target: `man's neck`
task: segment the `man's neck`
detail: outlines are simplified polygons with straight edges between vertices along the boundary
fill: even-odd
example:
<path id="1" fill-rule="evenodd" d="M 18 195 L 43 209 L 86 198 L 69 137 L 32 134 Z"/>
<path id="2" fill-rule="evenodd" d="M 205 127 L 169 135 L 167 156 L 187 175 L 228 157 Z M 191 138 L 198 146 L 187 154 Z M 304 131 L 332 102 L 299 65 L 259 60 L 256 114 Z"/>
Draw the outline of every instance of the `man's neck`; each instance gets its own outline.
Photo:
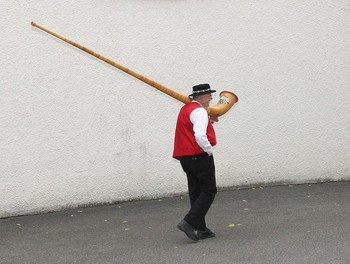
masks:
<path id="1" fill-rule="evenodd" d="M 192 102 L 198 103 L 200 106 L 204 108 L 204 107 L 200 102 L 196 100 L 192 100 Z"/>

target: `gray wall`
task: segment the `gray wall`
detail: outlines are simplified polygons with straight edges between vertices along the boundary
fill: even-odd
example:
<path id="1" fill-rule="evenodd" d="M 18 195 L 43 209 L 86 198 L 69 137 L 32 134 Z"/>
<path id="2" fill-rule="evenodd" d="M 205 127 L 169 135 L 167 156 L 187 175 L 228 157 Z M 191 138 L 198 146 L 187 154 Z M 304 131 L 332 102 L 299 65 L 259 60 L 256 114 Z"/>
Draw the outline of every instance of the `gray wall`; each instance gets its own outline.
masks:
<path id="1" fill-rule="evenodd" d="M 182 104 L 142 82 L 31 26 L 29 22 L 34 21 L 62 35 L 184 94 L 190 94 L 192 85 L 207 82 L 216 90 L 230 90 L 238 95 L 240 101 L 215 125 L 219 143 L 215 150 L 218 186 L 223 187 L 262 184 L 289 183 L 350 179 L 350 120 L 350 6 L 347 0 L 327 1 L 245 1 L 210 0 L 166 1 L 157 0 L 99 1 L 58 1 L 38 0 L 25 2 L 2 0 L 0 56 L 0 217 L 49 211 L 89 204 L 97 204 L 134 199 L 153 198 L 181 193 L 187 190 L 186 179 L 179 163 L 171 158 L 175 124 L 178 111 Z"/>

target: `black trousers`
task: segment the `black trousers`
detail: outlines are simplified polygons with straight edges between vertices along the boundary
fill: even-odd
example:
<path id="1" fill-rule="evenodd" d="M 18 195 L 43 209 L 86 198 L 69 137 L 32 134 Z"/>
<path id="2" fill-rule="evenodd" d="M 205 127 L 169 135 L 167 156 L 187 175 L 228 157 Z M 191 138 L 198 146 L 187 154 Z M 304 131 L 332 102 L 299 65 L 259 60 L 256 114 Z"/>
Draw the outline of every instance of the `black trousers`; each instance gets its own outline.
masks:
<path id="1" fill-rule="evenodd" d="M 216 184 L 214 159 L 213 156 L 209 156 L 205 153 L 193 156 L 184 156 L 180 158 L 181 165 L 187 176 L 190 201 L 191 207 L 184 219 L 190 224 L 194 226 L 198 230 L 206 230 L 206 226 L 205 217 L 214 199 L 217 192 Z"/>

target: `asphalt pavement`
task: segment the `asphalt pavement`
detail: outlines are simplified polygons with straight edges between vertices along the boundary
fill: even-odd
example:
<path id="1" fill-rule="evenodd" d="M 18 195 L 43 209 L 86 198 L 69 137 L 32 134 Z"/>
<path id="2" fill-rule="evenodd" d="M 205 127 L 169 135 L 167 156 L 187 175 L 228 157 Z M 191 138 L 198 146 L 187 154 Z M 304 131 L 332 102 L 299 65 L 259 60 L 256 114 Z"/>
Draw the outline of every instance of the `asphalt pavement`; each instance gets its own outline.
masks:
<path id="1" fill-rule="evenodd" d="M 214 202 L 207 216 L 208 227 L 216 233 L 216 237 L 196 242 L 191 241 L 175 226 L 183 217 L 189 208 L 188 195 L 147 201 L 138 201 L 88 208 L 83 208 L 39 215 L 24 216 L 0 219 L 0 263 L 31 263 L 35 264 L 76 263 L 96 264 L 101 263 L 191 263 L 278 264 L 290 263 L 301 264 L 350 264 L 350 182 L 329 182 L 325 183 L 233 189 L 218 192 Z"/>

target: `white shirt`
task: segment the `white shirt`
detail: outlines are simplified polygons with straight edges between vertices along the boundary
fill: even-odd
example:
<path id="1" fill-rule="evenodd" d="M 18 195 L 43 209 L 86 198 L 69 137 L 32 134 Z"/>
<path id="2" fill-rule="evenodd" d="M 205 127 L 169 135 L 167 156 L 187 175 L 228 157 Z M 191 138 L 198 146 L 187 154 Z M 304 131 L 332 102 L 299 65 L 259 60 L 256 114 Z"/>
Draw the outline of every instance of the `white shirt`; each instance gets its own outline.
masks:
<path id="1" fill-rule="evenodd" d="M 209 120 L 207 111 L 202 107 L 200 107 L 193 110 L 190 115 L 190 119 L 193 124 L 193 129 L 196 141 L 203 151 L 207 152 L 209 154 L 207 155 L 212 155 L 213 149 L 207 137 L 207 129 Z M 192 101 L 197 103 L 199 104 L 197 101 Z"/>

